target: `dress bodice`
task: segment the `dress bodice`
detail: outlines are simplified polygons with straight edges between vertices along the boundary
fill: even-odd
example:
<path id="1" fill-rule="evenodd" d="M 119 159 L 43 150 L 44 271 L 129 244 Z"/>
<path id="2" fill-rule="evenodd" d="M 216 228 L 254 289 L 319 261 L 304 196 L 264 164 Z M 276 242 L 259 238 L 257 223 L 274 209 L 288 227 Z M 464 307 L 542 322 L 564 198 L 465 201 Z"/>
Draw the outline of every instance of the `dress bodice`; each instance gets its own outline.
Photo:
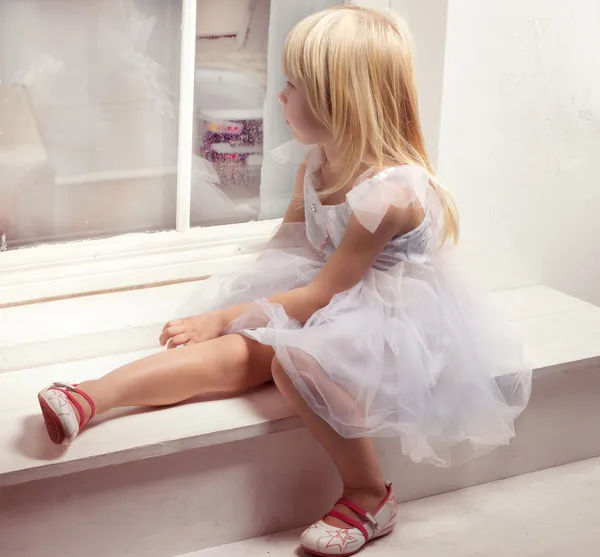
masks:
<path id="1" fill-rule="evenodd" d="M 326 257 L 330 256 L 340 245 L 350 219 L 358 204 L 352 201 L 367 196 L 383 181 L 388 181 L 396 173 L 407 167 L 393 167 L 359 181 L 348 194 L 344 202 L 336 205 L 323 204 L 317 192 L 320 188 L 320 170 L 322 159 L 319 149 L 315 149 L 309 154 L 304 183 L 305 216 L 307 237 L 312 246 Z M 420 225 L 409 232 L 392 238 L 374 263 L 374 268 L 386 270 L 403 261 L 424 262 L 430 258 L 434 241 L 431 213 L 423 203 L 426 214 Z"/>

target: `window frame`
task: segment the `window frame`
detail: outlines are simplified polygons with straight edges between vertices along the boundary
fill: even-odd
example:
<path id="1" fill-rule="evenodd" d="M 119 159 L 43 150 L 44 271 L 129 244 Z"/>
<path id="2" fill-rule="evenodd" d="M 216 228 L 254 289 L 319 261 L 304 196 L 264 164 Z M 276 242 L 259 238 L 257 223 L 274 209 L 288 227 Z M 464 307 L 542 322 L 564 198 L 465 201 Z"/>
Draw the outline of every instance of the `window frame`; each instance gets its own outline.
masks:
<path id="1" fill-rule="evenodd" d="M 280 219 L 207 227 L 191 227 L 191 202 L 192 174 L 197 0 L 182 0 L 181 53 L 176 215 L 176 230 L 153 233 L 130 233 L 103 239 L 40 245 L 0 253 L 0 308 L 62 298 L 160 285 L 202 279 L 214 273 L 233 270 L 248 256 L 243 254 L 247 246 L 266 241 L 280 223 Z M 390 0 L 346 0 L 347 4 L 368 5 L 384 9 L 390 7 Z"/>

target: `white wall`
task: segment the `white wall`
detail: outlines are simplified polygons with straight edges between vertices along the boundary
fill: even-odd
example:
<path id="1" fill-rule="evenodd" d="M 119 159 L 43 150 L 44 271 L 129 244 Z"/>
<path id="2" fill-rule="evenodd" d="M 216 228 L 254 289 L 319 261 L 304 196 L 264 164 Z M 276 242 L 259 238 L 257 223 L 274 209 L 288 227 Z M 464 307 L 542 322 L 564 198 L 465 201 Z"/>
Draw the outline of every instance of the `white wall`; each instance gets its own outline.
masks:
<path id="1" fill-rule="evenodd" d="M 440 153 L 441 177 L 455 193 L 462 213 L 464 249 L 472 255 L 477 270 L 489 286 L 498 289 L 542 282 L 600 305 L 600 228 L 598 224 L 600 209 L 600 156 L 600 73 L 597 69 L 600 58 L 600 4 L 595 0 L 562 1 L 556 0 L 507 0 L 500 2 L 473 0 L 451 0 L 449 5 Z"/>
<path id="2" fill-rule="evenodd" d="M 419 99 L 422 124 L 428 151 L 432 163 L 436 166 L 439 156 L 439 139 L 441 116 L 445 54 L 447 15 L 448 0 L 391 0 L 391 8 L 399 13 L 407 22 L 413 35 L 415 46 L 415 66 L 419 92 Z"/>

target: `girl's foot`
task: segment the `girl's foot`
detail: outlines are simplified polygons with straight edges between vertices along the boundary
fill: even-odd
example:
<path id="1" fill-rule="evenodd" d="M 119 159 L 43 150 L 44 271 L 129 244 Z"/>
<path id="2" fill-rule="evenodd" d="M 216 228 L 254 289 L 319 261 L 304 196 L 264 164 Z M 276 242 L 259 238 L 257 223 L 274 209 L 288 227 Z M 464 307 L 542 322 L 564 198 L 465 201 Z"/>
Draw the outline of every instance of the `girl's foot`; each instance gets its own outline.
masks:
<path id="1" fill-rule="evenodd" d="M 73 385 L 62 383 L 55 383 L 39 393 L 38 398 L 49 437 L 54 444 L 61 445 L 68 445 L 76 438 L 81 428 L 95 416 L 95 405 L 90 396 Z"/>
<path id="2" fill-rule="evenodd" d="M 364 515 L 360 515 L 351 508 L 345 505 L 342 501 L 350 501 L 356 506 L 373 514 L 379 509 L 383 500 L 385 500 L 388 494 L 388 486 L 383 483 L 379 486 L 375 486 L 370 489 L 351 490 L 345 489 L 339 503 L 334 506 L 333 510 L 353 519 L 360 521 L 364 521 Z M 346 528 L 348 524 L 334 516 L 328 515 L 323 520 L 327 524 L 341 528 Z"/>
<path id="3" fill-rule="evenodd" d="M 323 519 L 313 524 L 302 534 L 301 541 L 302 548 L 307 552 L 322 557 L 333 555 L 340 557 L 347 557 L 356 553 L 372 540 L 386 535 L 392 532 L 397 520 L 397 502 L 393 494 L 392 487 L 389 483 L 387 487 L 388 492 L 385 498 L 373 514 L 358 505 L 346 499 L 341 499 L 333 510 Z M 343 526 L 329 524 L 330 519 L 336 519 L 337 524 L 341 523 Z M 345 512 L 338 510 L 345 507 Z"/>

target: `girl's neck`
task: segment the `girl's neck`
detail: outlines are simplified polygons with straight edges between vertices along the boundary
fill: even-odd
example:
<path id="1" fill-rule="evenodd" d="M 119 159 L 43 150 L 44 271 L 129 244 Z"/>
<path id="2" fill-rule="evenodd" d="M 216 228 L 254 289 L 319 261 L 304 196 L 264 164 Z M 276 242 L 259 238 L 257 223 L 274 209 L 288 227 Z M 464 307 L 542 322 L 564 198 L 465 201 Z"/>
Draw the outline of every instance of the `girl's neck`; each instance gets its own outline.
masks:
<path id="1" fill-rule="evenodd" d="M 324 154 L 323 163 L 324 167 L 331 169 L 336 167 L 335 162 L 341 158 L 339 149 L 332 145 L 320 144 Z M 361 164 L 358 170 L 357 177 L 370 169 L 375 167 L 376 163 L 367 159 L 364 159 Z"/>
<path id="2" fill-rule="evenodd" d="M 324 154 L 324 163 L 329 166 L 334 166 L 335 161 L 340 159 L 340 155 L 339 150 L 334 146 L 332 145 L 320 144 Z"/>

